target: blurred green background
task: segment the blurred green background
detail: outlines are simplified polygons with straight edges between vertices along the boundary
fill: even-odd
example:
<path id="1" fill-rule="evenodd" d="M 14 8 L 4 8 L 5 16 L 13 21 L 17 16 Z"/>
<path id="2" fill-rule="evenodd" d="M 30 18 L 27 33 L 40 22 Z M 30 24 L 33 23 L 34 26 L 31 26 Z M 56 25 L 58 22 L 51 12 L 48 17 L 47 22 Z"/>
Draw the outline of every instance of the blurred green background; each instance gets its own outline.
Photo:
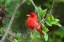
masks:
<path id="1" fill-rule="evenodd" d="M 48 34 L 49 36 L 49 38 L 47 42 L 64 42 L 64 0 L 56 0 L 54 5 L 53 12 L 54 17 L 59 19 L 60 21 L 59 22 L 62 26 L 63 27 L 59 27 L 55 25 L 54 25 L 50 27 L 51 26 L 47 26 L 49 30 Z M 21 7 L 17 10 L 16 15 L 14 21 L 11 27 L 11 30 L 14 32 L 21 32 L 22 34 L 23 35 L 24 35 L 28 32 L 30 31 L 26 28 L 28 28 L 26 24 L 27 15 L 26 17 L 26 15 L 33 11 L 34 13 L 35 9 L 34 6 L 31 4 L 29 0 L 28 0 L 24 3 L 22 4 L 24 5 L 20 6 Z M 14 13 L 15 5 L 18 3 L 20 3 L 20 0 L 0 0 L 0 4 L 4 6 L 6 6 L 6 14 L 4 19 L 3 20 L 3 27 L 7 27 L 11 17 L 12 17 L 13 11 Z M 36 6 L 41 6 L 42 9 L 48 9 L 48 12 L 51 8 L 53 0 L 33 0 Z M 30 40 L 29 35 L 28 35 L 23 42 L 30 42 Z M 33 38 L 35 39 L 31 42 L 42 42 L 42 40 L 41 39 L 37 39 Z"/>

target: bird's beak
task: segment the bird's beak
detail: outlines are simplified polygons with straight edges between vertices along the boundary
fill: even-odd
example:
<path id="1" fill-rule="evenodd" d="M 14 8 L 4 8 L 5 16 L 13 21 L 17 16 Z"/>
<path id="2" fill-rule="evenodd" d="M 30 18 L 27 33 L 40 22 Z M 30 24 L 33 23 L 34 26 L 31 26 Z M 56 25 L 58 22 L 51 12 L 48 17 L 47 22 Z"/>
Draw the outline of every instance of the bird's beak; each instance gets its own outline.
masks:
<path id="1" fill-rule="evenodd" d="M 26 16 L 30 16 L 28 13 Z"/>

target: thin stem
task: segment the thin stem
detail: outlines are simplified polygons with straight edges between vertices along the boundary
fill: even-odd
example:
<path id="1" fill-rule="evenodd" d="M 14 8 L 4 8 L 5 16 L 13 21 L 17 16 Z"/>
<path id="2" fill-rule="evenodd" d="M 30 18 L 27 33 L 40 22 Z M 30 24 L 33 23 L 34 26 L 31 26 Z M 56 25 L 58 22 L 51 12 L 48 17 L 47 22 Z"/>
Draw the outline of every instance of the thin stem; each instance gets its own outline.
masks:
<path id="1" fill-rule="evenodd" d="M 34 0 L 31 0 L 32 4 L 36 10 L 35 6 L 36 8 L 36 6 L 33 1 Z"/>
<path id="2" fill-rule="evenodd" d="M 30 32 L 27 33 L 27 34 L 22 37 L 21 42 L 22 42 L 22 40 L 26 38 L 26 37 Z"/>
<path id="3" fill-rule="evenodd" d="M 37 35 L 36 34 L 36 32 L 35 32 L 33 36 Z M 33 40 L 33 38 L 32 38 L 30 42 L 34 41 Z"/>

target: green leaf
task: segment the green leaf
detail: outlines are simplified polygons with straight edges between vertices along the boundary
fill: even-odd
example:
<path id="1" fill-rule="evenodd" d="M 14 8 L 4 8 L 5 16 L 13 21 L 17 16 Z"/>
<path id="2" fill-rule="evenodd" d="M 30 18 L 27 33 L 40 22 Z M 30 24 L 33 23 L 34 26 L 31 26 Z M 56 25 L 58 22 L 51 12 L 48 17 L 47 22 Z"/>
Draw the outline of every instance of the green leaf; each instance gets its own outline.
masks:
<path id="1" fill-rule="evenodd" d="M 43 5 L 50 9 L 51 8 L 51 4 L 50 3 L 46 3 Z"/>
<path id="2" fill-rule="evenodd" d="M 22 36 L 21 33 L 17 33 L 16 36 L 17 39 L 20 40 Z"/>
<path id="3" fill-rule="evenodd" d="M 30 36 L 32 38 L 34 38 L 34 35 L 31 31 Z"/>
<path id="4" fill-rule="evenodd" d="M 46 42 L 48 39 L 48 35 L 45 35 L 44 37 Z"/>
<path id="5" fill-rule="evenodd" d="M 38 14 L 39 12 L 40 11 L 43 9 L 39 6 L 37 7 L 36 5 L 35 8 L 37 10 L 35 10 Z"/>
<path id="6" fill-rule="evenodd" d="M 11 5 L 10 4 L 12 0 L 6 0 L 5 4 L 7 5 Z"/>
<path id="7" fill-rule="evenodd" d="M 39 21 L 41 21 L 41 17 L 39 13 L 38 17 Z"/>
<path id="8" fill-rule="evenodd" d="M 48 32 L 50 30 L 48 28 L 44 27 L 43 26 L 43 31 Z"/>
<path id="9" fill-rule="evenodd" d="M 40 34 L 37 32 L 35 36 L 36 38 L 40 38 Z"/>
<path id="10" fill-rule="evenodd" d="M 58 23 L 54 24 L 60 27 L 62 27 L 60 23 Z"/>
<path id="11" fill-rule="evenodd" d="M 50 26 L 52 26 L 51 21 L 46 21 L 46 24 Z"/>
<path id="12" fill-rule="evenodd" d="M 20 42 L 16 39 L 14 39 L 14 42 Z"/>
<path id="13" fill-rule="evenodd" d="M 51 24 L 56 24 L 58 22 L 54 20 L 53 21 L 52 19 Z"/>
<path id="14" fill-rule="evenodd" d="M 39 6 L 37 7 L 36 7 L 38 11 L 42 10 L 43 9 Z"/>
<path id="15" fill-rule="evenodd" d="M 58 22 L 59 20 L 60 19 L 56 19 L 54 20 Z"/>
<path id="16" fill-rule="evenodd" d="M 30 37 L 33 38 L 34 38 L 37 31 L 35 30 L 34 30 L 30 33 Z"/>
<path id="17" fill-rule="evenodd" d="M 52 38 L 49 36 L 48 37 L 48 41 L 46 42 L 53 42 Z"/>
<path id="18" fill-rule="evenodd" d="M 55 34 L 56 36 L 60 36 L 62 39 L 64 36 L 63 32 L 59 31 L 55 31 Z"/>
<path id="19" fill-rule="evenodd" d="M 38 31 L 34 30 L 30 33 L 30 37 L 33 38 L 40 38 L 40 33 Z"/>
<path id="20" fill-rule="evenodd" d="M 42 23 L 42 27 L 45 27 L 45 25 L 46 24 Z"/>
<path id="21" fill-rule="evenodd" d="M 59 19 L 54 19 L 54 16 L 50 15 L 47 20 L 46 23 L 47 25 L 52 26 L 53 24 L 56 25 L 58 23 Z M 59 24 L 59 26 L 60 26 L 60 25 Z"/>
<path id="22" fill-rule="evenodd" d="M 48 41 L 48 34 L 44 31 L 43 30 L 44 36 L 45 41 Z"/>
<path id="23" fill-rule="evenodd" d="M 46 15 L 46 11 L 48 10 L 41 10 L 38 12 L 44 16 Z"/>
<path id="24" fill-rule="evenodd" d="M 4 34 L 4 30 L 2 29 L 0 29 L 0 34 Z"/>
<path id="25" fill-rule="evenodd" d="M 31 0 L 27 0 L 27 4 L 30 5 L 31 4 Z"/>
<path id="26" fill-rule="evenodd" d="M 50 21 L 51 19 L 49 15 L 47 20 Z"/>
<path id="27" fill-rule="evenodd" d="M 52 16 L 50 16 L 51 20 L 54 20 L 54 16 L 50 15 Z"/>

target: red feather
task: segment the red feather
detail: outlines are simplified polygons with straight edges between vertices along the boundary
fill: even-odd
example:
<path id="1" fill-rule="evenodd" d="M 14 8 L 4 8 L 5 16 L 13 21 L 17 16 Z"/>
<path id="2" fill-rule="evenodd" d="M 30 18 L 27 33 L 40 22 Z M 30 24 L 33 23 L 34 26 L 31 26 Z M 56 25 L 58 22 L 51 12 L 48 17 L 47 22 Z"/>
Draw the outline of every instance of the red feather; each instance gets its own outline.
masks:
<path id="1" fill-rule="evenodd" d="M 39 26 L 35 29 L 39 32 L 41 33 L 39 34 L 43 34 L 41 27 L 39 24 L 37 16 L 34 12 L 32 12 L 27 16 L 29 16 L 27 20 L 27 25 L 30 30 L 33 30 L 38 24 Z"/>

